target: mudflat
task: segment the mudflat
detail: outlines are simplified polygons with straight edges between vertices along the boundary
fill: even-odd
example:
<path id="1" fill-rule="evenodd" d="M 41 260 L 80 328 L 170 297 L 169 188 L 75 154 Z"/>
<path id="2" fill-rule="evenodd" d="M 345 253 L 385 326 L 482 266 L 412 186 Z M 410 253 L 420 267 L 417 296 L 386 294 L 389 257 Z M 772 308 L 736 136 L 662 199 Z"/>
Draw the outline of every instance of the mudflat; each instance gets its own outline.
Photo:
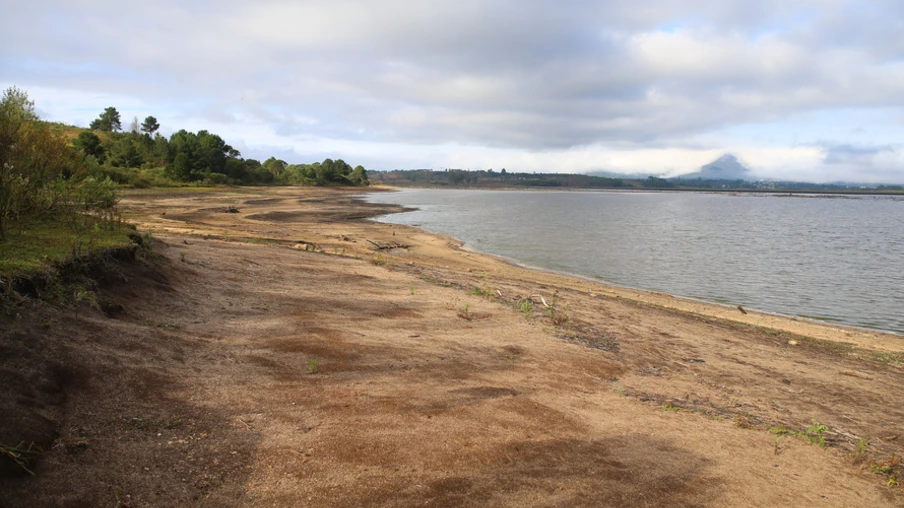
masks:
<path id="1" fill-rule="evenodd" d="M 4 380 L 0 440 L 34 442 L 40 451 L 31 477 L 10 461 L 1 462 L 0 504 L 9 506 L 904 506 L 896 460 L 904 451 L 904 337 L 747 312 L 518 267 L 497 258 L 466 250 L 454 239 L 408 227 L 371 222 L 368 218 L 398 209 L 359 201 L 355 189 L 255 189 L 130 191 L 121 204 L 127 219 L 160 240 L 148 259 L 131 263 L 111 262 L 95 305 L 63 310 L 27 304 L 17 316 L 0 317 L 0 372 Z"/>

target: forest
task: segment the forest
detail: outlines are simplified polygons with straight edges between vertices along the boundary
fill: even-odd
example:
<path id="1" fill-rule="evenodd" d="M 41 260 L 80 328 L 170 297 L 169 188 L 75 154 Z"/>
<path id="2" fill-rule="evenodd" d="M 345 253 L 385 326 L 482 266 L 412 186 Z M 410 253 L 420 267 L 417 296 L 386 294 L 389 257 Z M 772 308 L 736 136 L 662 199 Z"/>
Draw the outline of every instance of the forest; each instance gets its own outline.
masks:
<path id="1" fill-rule="evenodd" d="M 93 170 L 117 183 L 137 187 L 163 186 L 186 183 L 252 185 L 270 184 L 285 185 L 368 185 L 367 172 L 362 166 L 352 167 L 341 159 L 304 164 L 294 164 L 272 157 L 263 162 L 253 159 L 243 159 L 239 152 L 218 135 L 204 130 L 193 132 L 179 130 L 167 138 L 159 133 L 160 125 L 155 116 L 147 116 L 141 124 L 135 117 L 127 129 L 122 128 L 120 114 L 114 107 L 108 107 L 85 129 L 59 126 L 72 140 L 72 146 Z"/>

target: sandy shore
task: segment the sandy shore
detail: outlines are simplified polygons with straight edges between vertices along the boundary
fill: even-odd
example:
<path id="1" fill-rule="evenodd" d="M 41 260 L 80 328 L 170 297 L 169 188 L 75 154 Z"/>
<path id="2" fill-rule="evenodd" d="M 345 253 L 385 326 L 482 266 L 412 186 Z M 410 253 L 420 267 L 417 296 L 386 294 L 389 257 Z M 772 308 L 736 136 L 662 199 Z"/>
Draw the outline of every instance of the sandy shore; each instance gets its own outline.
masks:
<path id="1" fill-rule="evenodd" d="M 122 270 L 122 278 L 106 285 L 99 310 L 66 312 L 35 309 L 35 319 L 3 322 L 6 353 L 37 359 L 25 340 L 67 342 L 41 354 L 70 366 L 63 374 L 45 374 L 66 397 L 33 396 L 45 407 L 18 402 L 23 421 L 40 413 L 53 437 L 33 479 L 14 477 L 3 479 L 4 505 L 59 504 L 257 506 L 903 506 L 904 496 L 869 466 L 904 454 L 903 338 L 705 304 L 514 266 L 500 259 L 465 250 L 453 239 L 411 228 L 365 220 L 394 208 L 361 203 L 347 190 L 281 188 L 134 192 L 122 200 L 127 219 L 165 241 L 156 264 Z M 775 434 L 777 428 L 803 432 L 815 421 L 828 427 L 810 436 L 827 444 L 823 449 L 803 437 Z"/>

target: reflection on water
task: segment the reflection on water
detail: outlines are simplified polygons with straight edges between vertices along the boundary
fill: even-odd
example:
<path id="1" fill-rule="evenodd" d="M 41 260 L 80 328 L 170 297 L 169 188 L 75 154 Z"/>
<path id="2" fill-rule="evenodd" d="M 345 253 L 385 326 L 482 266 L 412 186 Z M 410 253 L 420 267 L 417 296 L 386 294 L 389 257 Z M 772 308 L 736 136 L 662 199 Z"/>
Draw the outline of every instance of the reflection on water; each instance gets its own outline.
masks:
<path id="1" fill-rule="evenodd" d="M 690 193 L 637 193 L 427 190 L 406 190 L 396 193 L 368 193 L 368 201 L 402 204 L 421 208 L 417 211 L 383 217 L 383 221 L 412 225 L 455 236 L 474 249 L 508 257 L 525 264 L 593 277 L 621 285 L 797 316 L 904 333 L 904 200 L 885 197 L 828 198 Z"/>

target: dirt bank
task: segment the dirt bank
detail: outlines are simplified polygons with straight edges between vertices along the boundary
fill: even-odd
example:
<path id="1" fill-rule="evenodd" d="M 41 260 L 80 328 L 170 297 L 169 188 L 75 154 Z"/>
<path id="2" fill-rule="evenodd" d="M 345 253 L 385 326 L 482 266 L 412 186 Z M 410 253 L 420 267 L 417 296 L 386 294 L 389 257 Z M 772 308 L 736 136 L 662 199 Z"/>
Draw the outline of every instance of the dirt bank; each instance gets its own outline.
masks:
<path id="1" fill-rule="evenodd" d="M 356 202 L 348 191 L 315 189 L 240 189 L 224 191 L 134 193 L 122 202 L 129 219 L 164 241 L 153 264 L 115 264 L 99 299 L 118 304 L 61 311 L 33 305 L 2 321 L 0 333 L 4 387 L 0 444 L 34 441 L 43 451 L 30 478 L 6 460 L 0 485 L 3 506 L 594 506 L 903 506 L 904 498 L 868 465 L 904 453 L 902 338 L 736 311 L 514 267 L 495 258 L 462 250 L 454 240 L 405 227 L 374 223 L 363 218 L 392 208 Z M 769 427 L 805 432 L 814 419 L 829 428 L 810 437 L 827 441 L 825 450 L 804 438 L 770 433 Z"/>

